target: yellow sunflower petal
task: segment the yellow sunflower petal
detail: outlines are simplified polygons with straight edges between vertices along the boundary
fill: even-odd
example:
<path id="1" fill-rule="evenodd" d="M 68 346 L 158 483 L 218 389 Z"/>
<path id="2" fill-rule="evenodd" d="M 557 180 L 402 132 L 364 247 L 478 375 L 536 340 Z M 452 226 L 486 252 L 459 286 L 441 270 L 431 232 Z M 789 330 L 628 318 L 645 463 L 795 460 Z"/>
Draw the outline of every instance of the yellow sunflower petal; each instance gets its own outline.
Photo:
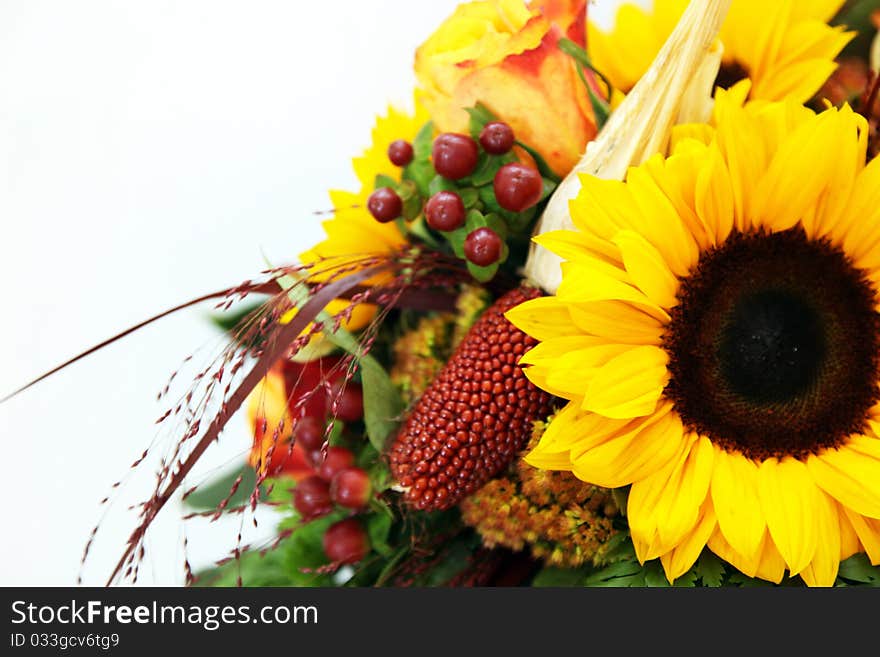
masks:
<path id="1" fill-rule="evenodd" d="M 681 443 L 685 439 L 681 422 L 676 413 L 671 412 L 671 405 L 666 404 L 634 429 L 621 435 L 615 436 L 579 455 L 573 454 L 573 473 L 580 479 L 605 487 L 614 488 L 630 484 L 652 474 L 665 465 L 675 456 Z"/>
<path id="2" fill-rule="evenodd" d="M 643 292 L 655 303 L 662 308 L 669 309 L 676 305 L 676 296 L 679 286 L 678 280 L 668 267 L 661 253 L 641 235 L 631 230 L 621 230 L 611 240 L 619 247 L 623 261 L 624 267 L 637 287 Z"/>
<path id="3" fill-rule="evenodd" d="M 707 153 L 706 162 L 699 172 L 696 182 L 695 193 L 695 209 L 703 224 L 710 228 L 710 236 L 713 244 L 722 243 L 729 235 L 734 225 L 735 215 L 733 189 L 730 175 L 717 146 L 712 146 Z"/>
<path id="4" fill-rule="evenodd" d="M 597 301 L 593 302 L 575 303 L 567 304 L 571 319 L 578 328 L 585 333 L 622 343 L 640 345 L 660 345 L 665 328 L 662 323 L 637 307 L 621 301 Z"/>
<path id="5" fill-rule="evenodd" d="M 811 455 L 806 462 L 809 472 L 816 484 L 844 506 L 860 514 L 873 518 L 880 518 L 880 439 L 866 436 L 852 436 L 846 445 L 839 448 L 826 450 L 818 455 Z"/>
<path id="6" fill-rule="evenodd" d="M 618 265 L 622 264 L 620 258 L 619 249 L 611 242 L 590 232 L 567 230 L 557 230 L 547 232 L 534 237 L 534 241 L 565 260 L 578 262 L 587 257 L 604 259 L 608 263 Z"/>
<path id="7" fill-rule="evenodd" d="M 842 561 L 862 551 L 862 546 L 858 535 L 849 519 L 845 510 L 839 503 L 835 503 L 837 514 L 839 521 L 839 529 L 841 538 L 840 555 L 840 560 Z"/>
<path id="8" fill-rule="evenodd" d="M 708 439 L 691 437 L 683 442 L 681 452 L 663 468 L 648 477 L 633 483 L 628 497 L 627 514 L 631 534 L 643 540 L 647 551 L 639 558 L 652 559 L 667 553 L 674 549 L 698 524 L 711 479 L 714 450 Z"/>
<path id="9" fill-rule="evenodd" d="M 577 404 L 569 403 L 552 418 L 535 449 L 526 459 L 531 464 L 529 460 L 536 451 L 547 452 L 569 451 L 574 448 L 581 450 L 588 449 L 603 442 L 612 436 L 620 434 L 629 423 L 625 420 L 614 420 L 592 413 L 583 411 Z"/>
<path id="10" fill-rule="evenodd" d="M 690 569 L 696 561 L 716 527 L 716 520 L 711 501 L 707 499 L 704 503 L 698 523 L 682 542 L 669 552 L 661 556 L 661 562 L 668 580 L 671 583 Z"/>
<path id="11" fill-rule="evenodd" d="M 880 565 L 880 520 L 865 517 L 850 509 L 843 507 L 845 513 L 860 541 L 872 564 L 873 565 Z"/>
<path id="12" fill-rule="evenodd" d="M 556 295 L 561 299 L 572 304 L 600 301 L 624 301 L 636 306 L 663 323 L 670 321 L 668 313 L 652 301 L 642 292 L 631 285 L 621 280 L 618 274 L 603 267 L 568 263 L 563 266 L 563 278 Z M 621 269 L 620 274 L 626 275 Z"/>
<path id="13" fill-rule="evenodd" d="M 668 355 L 663 349 L 651 346 L 644 346 L 630 349 L 612 358 L 596 372 L 587 388 L 583 404 L 584 410 L 591 410 L 607 417 L 618 418 L 627 418 L 647 415 L 655 410 L 669 376 L 666 367 Z"/>
<path id="14" fill-rule="evenodd" d="M 758 493 L 770 535 L 792 574 L 798 574 L 812 561 L 817 549 L 818 529 L 815 513 L 820 503 L 820 491 L 815 485 L 805 465 L 800 461 L 787 457 L 780 461 L 774 458 L 763 461 L 758 470 Z"/>
<path id="15" fill-rule="evenodd" d="M 813 506 L 813 513 L 816 519 L 820 538 L 817 542 L 815 553 L 811 562 L 800 574 L 806 583 L 812 587 L 816 586 L 827 587 L 833 586 L 837 576 L 840 559 L 841 546 L 840 521 L 837 514 L 836 505 L 825 493 L 820 492 L 818 497 L 819 503 Z"/>
<path id="16" fill-rule="evenodd" d="M 541 341 L 559 337 L 579 335 L 580 331 L 572 320 L 567 304 L 560 302 L 556 297 L 539 297 L 520 304 L 505 313 L 505 318 L 522 331 L 534 338 Z"/>
<path id="17" fill-rule="evenodd" d="M 836 128 L 836 111 L 827 111 L 791 130 L 779 145 L 754 193 L 756 198 L 754 211 L 758 225 L 781 231 L 791 228 L 815 205 L 829 183 L 837 159 L 828 157 L 828 153 L 835 151 L 839 132 Z"/>
<path id="18" fill-rule="evenodd" d="M 711 493 L 720 531 L 734 550 L 743 555 L 754 555 L 758 553 L 766 527 L 758 493 L 758 467 L 751 461 L 739 454 L 730 453 L 716 447 L 711 489 Z"/>

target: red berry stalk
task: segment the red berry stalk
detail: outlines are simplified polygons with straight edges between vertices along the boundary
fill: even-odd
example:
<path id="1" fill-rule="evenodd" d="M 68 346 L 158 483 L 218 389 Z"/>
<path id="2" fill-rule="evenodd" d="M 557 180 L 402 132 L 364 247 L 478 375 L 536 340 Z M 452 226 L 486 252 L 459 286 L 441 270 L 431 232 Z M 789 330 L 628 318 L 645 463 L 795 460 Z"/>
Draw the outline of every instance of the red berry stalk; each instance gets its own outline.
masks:
<path id="1" fill-rule="evenodd" d="M 469 332 L 438 376 L 421 397 L 391 447 L 390 464 L 392 474 L 406 490 L 405 500 L 419 510 L 439 510 L 452 507 L 508 465 L 528 441 L 534 421 L 550 415 L 552 397 L 529 382 L 518 365 L 520 358 L 537 343 L 506 320 L 503 315 L 509 309 L 541 294 L 536 288 L 519 288 L 506 294 L 487 310 Z"/>

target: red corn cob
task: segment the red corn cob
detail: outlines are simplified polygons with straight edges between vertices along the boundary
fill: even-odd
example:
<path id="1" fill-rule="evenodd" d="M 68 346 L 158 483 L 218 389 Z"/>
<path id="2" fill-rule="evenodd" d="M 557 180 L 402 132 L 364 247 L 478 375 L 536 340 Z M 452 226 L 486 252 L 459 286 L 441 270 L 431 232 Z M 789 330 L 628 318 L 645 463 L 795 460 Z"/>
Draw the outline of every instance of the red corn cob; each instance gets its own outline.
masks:
<path id="1" fill-rule="evenodd" d="M 550 414 L 552 397 L 529 382 L 517 364 L 520 358 L 538 342 L 516 328 L 502 316 L 509 309 L 542 293 L 535 288 L 519 288 L 504 295 L 489 308 L 473 326 L 440 373 L 416 404 L 390 450 L 391 472 L 406 491 L 405 500 L 417 509 L 438 510 L 451 508 L 508 465 L 528 441 L 533 422 Z"/>

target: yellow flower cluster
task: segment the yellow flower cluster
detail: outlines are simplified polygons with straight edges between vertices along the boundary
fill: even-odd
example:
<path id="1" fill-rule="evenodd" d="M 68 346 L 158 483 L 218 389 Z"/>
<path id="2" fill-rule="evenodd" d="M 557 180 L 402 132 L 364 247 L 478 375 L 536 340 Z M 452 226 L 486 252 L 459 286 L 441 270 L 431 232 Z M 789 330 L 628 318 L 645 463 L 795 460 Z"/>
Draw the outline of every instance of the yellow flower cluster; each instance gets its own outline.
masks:
<path id="1" fill-rule="evenodd" d="M 608 540 L 615 533 L 611 519 L 618 513 L 610 490 L 584 483 L 568 472 L 555 472 L 536 469 L 520 459 L 509 474 L 493 480 L 461 504 L 464 522 L 478 531 L 486 547 L 503 546 L 517 551 L 528 548 L 534 557 L 554 566 L 577 567 L 589 563 L 601 563 Z M 535 426 L 530 448 L 535 447 L 546 426 L 539 422 Z"/>

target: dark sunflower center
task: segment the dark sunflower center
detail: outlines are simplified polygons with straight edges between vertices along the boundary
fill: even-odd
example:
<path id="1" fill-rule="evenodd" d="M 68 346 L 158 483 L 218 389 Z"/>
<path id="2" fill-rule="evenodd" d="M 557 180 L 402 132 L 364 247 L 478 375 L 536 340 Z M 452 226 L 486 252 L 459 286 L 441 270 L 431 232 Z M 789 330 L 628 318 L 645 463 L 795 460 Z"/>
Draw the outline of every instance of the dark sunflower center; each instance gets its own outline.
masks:
<path id="1" fill-rule="evenodd" d="M 807 390 L 816 380 L 825 358 L 825 336 L 819 314 L 804 300 L 787 291 L 767 290 L 746 297 L 735 306 L 721 337 L 718 354 L 722 375 L 732 391 L 756 403 L 782 402 L 793 398 Z"/>
<path id="2" fill-rule="evenodd" d="M 880 317 L 875 309 L 875 291 L 861 270 L 855 268 L 845 254 L 826 241 L 808 239 L 800 228 L 780 233 L 735 233 L 721 246 L 703 254 L 696 270 L 682 281 L 678 304 L 673 310 L 663 345 L 669 353 L 671 378 L 666 391 L 688 428 L 706 435 L 726 449 L 757 459 L 789 456 L 802 457 L 839 444 L 849 435 L 864 429 L 869 408 L 878 401 L 877 368 L 880 361 Z"/>
<path id="3" fill-rule="evenodd" d="M 726 89 L 731 87 L 736 83 L 748 77 L 748 71 L 738 62 L 735 61 L 721 66 L 715 81 L 715 86 L 719 86 Z"/>

